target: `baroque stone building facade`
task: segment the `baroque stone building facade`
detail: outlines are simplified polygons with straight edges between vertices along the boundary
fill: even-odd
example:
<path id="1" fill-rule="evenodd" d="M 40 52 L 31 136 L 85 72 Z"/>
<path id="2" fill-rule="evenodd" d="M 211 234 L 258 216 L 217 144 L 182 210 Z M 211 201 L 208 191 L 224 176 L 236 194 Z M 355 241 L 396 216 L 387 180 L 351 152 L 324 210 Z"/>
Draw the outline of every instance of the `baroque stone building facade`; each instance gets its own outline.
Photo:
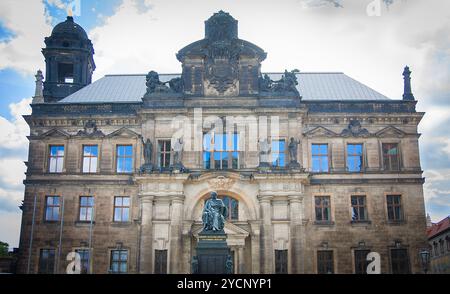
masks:
<path id="1" fill-rule="evenodd" d="M 341 73 L 307 73 L 297 71 L 261 74 L 261 64 L 267 54 L 256 45 L 238 38 L 237 21 L 222 10 L 205 22 L 205 38 L 181 49 L 176 56 L 182 64 L 182 75 L 108 75 L 91 84 L 91 76 L 95 68 L 93 47 L 85 32 L 71 17 L 55 27 L 43 51 L 47 63 L 45 83 L 42 73 L 38 72 L 32 114 L 25 118 L 30 127 L 30 145 L 26 176 L 18 271 L 24 273 L 64 273 L 69 263 L 66 258 L 71 251 L 79 252 L 83 273 L 189 273 L 201 224 L 201 213 L 204 202 L 211 191 L 217 191 L 229 210 L 226 224 L 227 242 L 233 253 L 234 273 L 364 273 L 368 263 L 365 258 L 369 252 L 379 252 L 382 273 L 421 273 L 419 251 L 427 247 L 422 174 L 420 165 L 417 127 L 424 114 L 415 110 L 416 102 L 411 92 L 409 68 L 404 68 L 405 92 L 402 100 L 392 100 Z"/>

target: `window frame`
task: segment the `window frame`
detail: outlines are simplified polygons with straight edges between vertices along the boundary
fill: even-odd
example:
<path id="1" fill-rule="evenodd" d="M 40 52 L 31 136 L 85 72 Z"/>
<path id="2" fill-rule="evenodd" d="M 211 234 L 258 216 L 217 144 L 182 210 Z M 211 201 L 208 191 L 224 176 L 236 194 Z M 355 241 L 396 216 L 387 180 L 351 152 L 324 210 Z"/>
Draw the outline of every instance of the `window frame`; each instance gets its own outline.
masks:
<path id="1" fill-rule="evenodd" d="M 168 272 L 168 250 L 166 249 L 155 249 L 154 252 L 154 274 L 167 274 Z M 161 263 L 157 263 L 161 260 L 163 260 L 163 262 Z M 159 255 L 159 253 L 162 253 L 162 256 Z M 159 264 L 159 268 L 158 266 Z"/>
<path id="2" fill-rule="evenodd" d="M 120 143 L 115 145 L 116 146 L 115 150 L 116 154 L 115 155 L 116 158 L 115 163 L 115 170 L 116 174 L 132 174 L 134 171 L 134 157 L 135 153 L 134 146 L 133 144 L 129 144 L 125 143 L 124 144 Z M 129 171 L 123 171 L 119 172 L 118 170 L 119 166 L 119 159 L 124 160 L 126 163 L 126 159 L 130 159 L 131 161 L 131 170 Z M 131 155 L 129 155 L 119 156 L 119 147 L 131 147 Z"/>
<path id="3" fill-rule="evenodd" d="M 161 139 L 157 139 L 157 144 L 158 148 L 157 151 L 158 167 L 163 168 L 169 168 L 172 164 L 172 150 L 171 141 L 170 139 L 166 139 L 160 138 Z M 162 164 L 161 156 L 165 157 L 164 158 L 164 164 Z M 168 165 L 165 164 L 167 156 L 168 156 Z M 164 150 L 162 151 L 160 147 L 164 145 Z M 168 151 L 167 148 L 167 142 L 169 145 Z"/>
<path id="4" fill-rule="evenodd" d="M 84 174 L 93 174 L 98 173 L 99 169 L 99 162 L 100 164 L 99 155 L 99 145 L 97 144 L 83 144 L 82 147 L 82 154 L 81 169 L 81 173 Z M 97 149 L 97 155 L 95 156 L 85 156 L 85 147 L 96 147 Z M 95 171 L 91 171 L 92 159 L 94 158 L 97 160 L 96 167 Z M 86 157 L 87 158 L 89 159 L 89 171 L 84 171 L 85 166 L 84 162 Z"/>
<path id="5" fill-rule="evenodd" d="M 366 248 L 356 248 L 353 250 L 354 268 L 354 274 L 367 274 L 367 268 L 370 263 L 367 259 L 367 255 L 371 252 L 372 252 L 370 249 Z M 357 253 L 361 253 L 364 252 L 362 255 L 366 254 L 365 255 L 360 261 L 361 256 L 357 256 Z"/>
<path id="6" fill-rule="evenodd" d="M 289 254 L 288 249 L 275 249 L 274 252 L 275 273 L 276 274 L 288 274 L 288 270 Z"/>
<path id="7" fill-rule="evenodd" d="M 127 223 L 131 222 L 131 197 L 129 196 L 114 196 L 113 201 L 113 223 Z M 128 209 L 128 218 L 125 222 L 123 219 L 123 215 L 124 209 Z M 116 220 L 116 209 L 120 209 L 121 213 L 121 218 L 120 220 Z M 122 205 L 118 206 L 116 206 L 116 199 L 118 198 L 122 198 Z M 123 200 L 124 198 L 128 198 L 129 204 L 128 206 L 124 206 L 123 204 Z"/>
<path id="8" fill-rule="evenodd" d="M 351 220 L 351 222 L 368 222 L 370 221 L 368 213 L 368 206 L 367 199 L 368 199 L 366 194 L 351 194 L 350 197 Z M 356 205 L 353 205 L 352 201 L 353 197 L 356 197 L 357 199 L 362 198 L 364 198 L 364 205 L 361 205 L 358 200 Z M 354 208 L 357 208 L 358 210 L 358 219 L 353 219 L 353 215 Z M 361 208 L 365 210 L 364 211 L 365 218 L 363 219 L 360 218 L 360 210 Z"/>
<path id="9" fill-rule="evenodd" d="M 216 134 L 215 132 L 204 132 L 202 139 L 202 168 L 208 170 L 239 170 L 241 167 L 241 155 L 240 146 L 240 132 L 224 132 L 220 134 Z M 220 150 L 216 149 L 215 142 L 216 136 L 225 136 L 225 145 Z M 220 154 L 220 159 L 217 160 L 220 161 L 220 167 L 216 167 L 216 160 L 215 158 L 216 154 Z M 205 148 L 205 139 L 210 135 L 209 149 Z M 228 146 L 229 141 L 228 139 L 230 134 L 232 137 L 231 142 L 231 150 L 227 150 L 230 146 Z M 226 158 L 227 165 L 224 169 L 223 164 L 224 160 L 224 154 L 226 154 L 227 160 Z M 236 159 L 237 163 L 235 167 L 233 164 L 234 154 L 238 154 Z M 209 157 L 209 168 L 207 167 L 205 157 Z M 233 137 L 236 136 L 236 141 L 233 145 Z"/>
<path id="10" fill-rule="evenodd" d="M 270 142 L 271 150 L 270 154 L 271 156 L 271 161 L 270 163 L 272 167 L 281 169 L 287 167 L 288 163 L 286 162 L 287 158 L 287 149 L 289 148 L 286 148 L 288 144 L 286 138 L 280 137 L 276 139 L 271 139 L 271 144 Z M 280 147 L 274 152 L 274 143 L 276 142 L 281 143 L 281 142 L 285 145 L 283 146 L 284 150 L 280 152 Z M 274 164 L 274 155 L 277 154 L 282 155 L 284 164 L 280 165 L 279 160 L 280 156 L 278 156 L 276 161 L 277 163 L 278 164 Z M 280 146 L 281 145 L 279 143 L 278 146 Z"/>
<path id="11" fill-rule="evenodd" d="M 320 195 L 314 195 L 313 201 L 314 201 L 313 209 L 314 213 L 314 219 L 316 224 L 331 224 L 332 222 L 333 216 L 332 211 L 331 198 L 332 198 L 330 194 L 326 194 L 322 195 L 318 194 Z M 328 206 L 324 206 L 322 200 L 320 206 L 317 206 L 316 201 L 317 198 L 328 198 Z M 319 208 L 321 209 L 322 219 L 320 220 L 317 219 L 317 209 Z M 328 208 L 328 218 L 326 221 L 324 218 L 324 213 L 323 213 L 325 208 Z"/>
<path id="12" fill-rule="evenodd" d="M 81 270 L 81 274 L 88 274 L 92 273 L 92 248 L 84 247 L 80 247 L 78 248 L 74 248 L 73 251 L 81 255 L 80 256 Z M 86 264 L 87 264 L 87 267 L 85 267 L 83 261 L 85 261 L 87 260 L 83 259 L 81 254 L 80 253 L 80 251 L 87 251 L 88 253 L 88 258 Z M 84 271 L 85 269 L 85 273 Z"/>
<path id="13" fill-rule="evenodd" d="M 391 192 L 393 193 L 385 193 L 385 200 L 386 206 L 385 204 L 386 210 L 386 215 L 388 222 L 395 223 L 400 223 L 405 221 L 405 213 L 404 215 L 405 209 L 403 199 L 403 195 L 399 193 Z M 400 207 L 400 213 L 399 218 L 395 217 L 392 220 L 389 216 L 389 204 L 388 197 L 398 196 L 400 200 L 400 204 L 395 204 L 391 207 L 393 207 L 394 216 L 395 216 L 395 207 Z"/>
<path id="14" fill-rule="evenodd" d="M 447 250 L 448 251 L 450 252 L 450 236 L 447 236 L 445 237 Z"/>
<path id="15" fill-rule="evenodd" d="M 110 259 L 109 272 L 111 274 L 128 274 L 129 272 L 129 254 L 130 254 L 128 249 L 120 248 L 110 249 L 110 256 L 109 261 Z M 116 261 L 117 262 L 119 271 L 114 273 L 113 269 L 113 265 Z M 119 256 L 119 260 L 114 260 L 114 252 L 118 252 Z M 124 262 L 126 265 L 126 270 L 125 272 L 121 271 L 121 266 Z M 122 253 L 125 252 L 127 257 L 125 261 L 122 258 Z"/>
<path id="16" fill-rule="evenodd" d="M 400 145 L 401 145 L 399 141 L 395 142 L 395 141 L 384 141 L 380 142 L 381 158 L 381 168 L 385 171 L 390 171 L 397 172 L 401 170 L 402 168 L 401 153 L 400 149 Z M 399 168 L 395 169 L 390 168 L 391 164 L 390 163 L 389 168 L 386 168 L 386 164 L 384 150 L 384 145 L 396 145 L 397 147 L 397 161 L 398 167 Z"/>
<path id="17" fill-rule="evenodd" d="M 79 198 L 78 205 L 79 203 L 78 216 L 78 221 L 81 222 L 94 222 L 95 220 L 95 214 L 94 216 L 95 210 L 95 197 L 92 195 L 80 195 Z M 86 208 L 86 218 L 87 218 L 89 208 L 91 211 L 91 219 L 83 219 L 81 217 L 81 212 L 83 208 Z M 82 205 L 82 198 L 91 198 L 92 200 L 92 204 L 91 206 L 87 205 Z"/>
<path id="18" fill-rule="evenodd" d="M 364 172 L 365 168 L 365 155 L 364 157 L 365 151 L 365 147 L 364 143 L 354 142 L 347 142 L 345 146 L 346 147 L 345 152 L 345 157 L 346 155 L 345 162 L 345 167 L 347 172 L 352 173 L 360 173 Z M 349 161 L 351 157 L 360 157 L 360 161 L 361 165 L 359 170 L 350 170 L 349 165 Z M 349 151 L 349 145 L 358 146 L 356 145 L 361 146 L 361 154 L 350 154 Z"/>
<path id="19" fill-rule="evenodd" d="M 62 206 L 62 197 L 59 195 L 45 195 L 44 201 L 45 199 L 44 212 L 44 222 L 58 222 L 61 220 L 61 216 L 62 210 L 61 212 Z M 58 208 L 58 217 L 57 219 L 51 218 L 53 219 L 48 219 L 47 214 L 47 210 L 48 208 L 52 208 L 52 216 L 54 211 L 53 208 L 57 208 L 56 207 Z M 48 199 L 51 198 L 56 198 L 58 199 L 58 203 L 56 206 L 53 201 L 53 203 L 49 205 L 48 203 Z"/>
<path id="20" fill-rule="evenodd" d="M 331 262 L 331 267 L 332 271 L 331 274 L 334 274 L 335 272 L 334 250 L 330 249 L 318 249 L 316 252 L 316 264 L 317 274 L 328 274 L 331 272 L 322 272 L 322 269 L 325 267 L 329 268 Z M 323 253 L 331 253 L 331 256 L 327 256 L 325 260 L 326 264 L 322 264 L 321 261 L 324 261 L 324 258 L 320 256 Z"/>
<path id="21" fill-rule="evenodd" d="M 411 272 L 411 263 L 408 249 L 404 247 L 396 248 L 398 247 L 394 247 L 389 249 L 390 268 L 392 274 L 410 274 Z M 405 255 L 407 259 L 406 260 L 407 272 L 394 272 L 394 260 L 396 260 L 393 255 L 393 251 L 399 251 L 401 250 L 406 252 L 406 254 Z"/>
<path id="22" fill-rule="evenodd" d="M 327 143 L 322 143 L 318 142 L 320 143 L 312 143 L 310 144 L 311 152 L 310 151 L 311 157 L 310 156 L 311 164 L 311 172 L 314 173 L 329 173 L 331 169 L 331 162 L 330 153 L 331 155 L 330 149 L 330 145 L 327 141 Z M 326 155 L 319 152 L 318 154 L 314 154 L 313 151 L 315 145 L 319 146 L 323 145 L 327 146 L 327 151 Z M 320 168 L 318 171 L 314 169 L 314 157 L 318 157 L 319 159 L 320 165 L 319 163 Z M 321 169 L 322 165 L 322 158 L 326 158 L 327 162 L 327 170 L 325 171 Z M 319 149 L 320 151 L 320 146 Z"/>
<path id="23" fill-rule="evenodd" d="M 55 274 L 56 268 L 56 250 L 55 248 L 51 248 L 48 247 L 44 248 L 40 248 L 39 251 L 38 271 L 38 274 Z M 41 267 L 42 265 L 42 253 L 45 251 L 52 251 L 53 253 L 53 262 L 48 263 L 47 262 L 45 271 L 44 273 Z M 50 269 L 51 269 L 51 271 L 47 271 Z"/>
<path id="24" fill-rule="evenodd" d="M 48 166 L 47 168 L 47 172 L 51 174 L 60 174 L 65 172 L 65 161 L 66 149 L 66 145 L 64 144 L 49 144 L 47 149 L 48 151 L 48 155 L 47 162 Z M 57 155 L 58 151 L 55 156 L 52 156 L 52 147 L 62 147 L 63 149 L 64 154 L 61 156 Z M 56 160 L 55 171 L 51 171 L 51 164 L 52 158 L 55 158 Z M 61 171 L 58 171 L 58 159 L 59 159 L 62 158 L 62 164 Z"/>

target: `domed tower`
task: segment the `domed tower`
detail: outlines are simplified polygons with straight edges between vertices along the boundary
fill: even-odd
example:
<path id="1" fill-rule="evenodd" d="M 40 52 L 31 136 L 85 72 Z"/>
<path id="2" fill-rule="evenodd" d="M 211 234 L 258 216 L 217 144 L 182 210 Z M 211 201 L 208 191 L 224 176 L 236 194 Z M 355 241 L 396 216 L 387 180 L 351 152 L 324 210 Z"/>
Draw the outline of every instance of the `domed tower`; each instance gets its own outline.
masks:
<path id="1" fill-rule="evenodd" d="M 93 71 L 95 70 L 95 65 L 93 57 L 94 51 L 92 43 L 89 39 L 86 32 L 81 26 L 74 22 L 74 18 L 69 15 L 65 21 L 55 26 L 50 37 L 45 38 L 46 47 L 42 51 L 45 58 L 46 66 L 46 76 L 43 93 L 45 102 L 56 102 L 79 90 L 85 86 L 91 83 Z"/>

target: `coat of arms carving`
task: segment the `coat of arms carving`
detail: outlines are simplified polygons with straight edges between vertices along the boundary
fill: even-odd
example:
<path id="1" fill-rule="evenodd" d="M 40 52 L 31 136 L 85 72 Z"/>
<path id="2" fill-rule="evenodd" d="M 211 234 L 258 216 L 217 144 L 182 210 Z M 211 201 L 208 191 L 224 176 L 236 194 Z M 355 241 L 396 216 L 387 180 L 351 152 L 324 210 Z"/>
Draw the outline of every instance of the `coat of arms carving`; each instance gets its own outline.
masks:
<path id="1" fill-rule="evenodd" d="M 234 180 L 223 176 L 219 176 L 215 178 L 208 180 L 208 183 L 211 190 L 228 190 L 233 186 L 234 182 Z"/>

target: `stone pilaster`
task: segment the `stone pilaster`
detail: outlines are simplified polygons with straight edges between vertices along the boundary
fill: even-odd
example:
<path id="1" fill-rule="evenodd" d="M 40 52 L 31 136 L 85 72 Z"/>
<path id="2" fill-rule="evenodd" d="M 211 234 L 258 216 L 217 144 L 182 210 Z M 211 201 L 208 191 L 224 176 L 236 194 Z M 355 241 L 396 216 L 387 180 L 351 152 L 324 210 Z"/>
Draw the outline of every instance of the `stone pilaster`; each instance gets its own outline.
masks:
<path id="1" fill-rule="evenodd" d="M 261 228 L 261 224 L 260 221 L 253 221 L 249 222 L 251 226 L 251 273 L 254 274 L 260 274 L 261 272 L 261 236 L 260 232 Z"/>
<path id="2" fill-rule="evenodd" d="M 181 269 L 183 274 L 187 274 L 191 273 L 191 258 L 192 254 L 191 249 L 191 245 L 192 227 L 193 221 L 184 221 L 183 223 L 182 236 L 182 262 Z"/>
<path id="3" fill-rule="evenodd" d="M 290 206 L 290 250 L 291 268 L 290 273 L 294 274 L 298 274 L 303 273 L 304 269 L 304 263 L 303 265 L 304 255 L 303 241 L 304 237 L 304 229 L 302 221 L 304 213 L 303 210 L 303 197 L 300 193 L 299 195 L 291 195 L 288 197 Z"/>
<path id="4" fill-rule="evenodd" d="M 153 269 L 152 265 L 153 247 L 153 228 L 152 224 L 153 202 L 154 197 L 152 195 L 140 194 L 139 197 L 140 201 L 141 217 L 140 242 L 139 247 L 140 256 L 139 263 L 139 273 L 147 274 L 152 273 Z"/>
<path id="5" fill-rule="evenodd" d="M 238 255 L 238 269 L 237 273 L 240 274 L 244 274 L 245 272 L 245 264 L 244 247 L 239 246 L 237 251 Z"/>
<path id="6" fill-rule="evenodd" d="M 172 196 L 171 205 L 171 210 L 170 233 L 170 273 L 175 274 L 183 273 L 182 272 L 180 265 L 182 258 L 182 217 L 184 201 L 184 196 Z"/>
<path id="7" fill-rule="evenodd" d="M 262 219 L 262 242 L 263 254 L 264 258 L 261 259 L 263 268 L 262 269 L 262 273 L 266 274 L 270 274 L 274 272 L 273 266 L 274 262 L 273 234 L 272 218 L 271 213 L 271 204 L 272 196 L 258 196 L 258 197 L 260 203 Z"/>

